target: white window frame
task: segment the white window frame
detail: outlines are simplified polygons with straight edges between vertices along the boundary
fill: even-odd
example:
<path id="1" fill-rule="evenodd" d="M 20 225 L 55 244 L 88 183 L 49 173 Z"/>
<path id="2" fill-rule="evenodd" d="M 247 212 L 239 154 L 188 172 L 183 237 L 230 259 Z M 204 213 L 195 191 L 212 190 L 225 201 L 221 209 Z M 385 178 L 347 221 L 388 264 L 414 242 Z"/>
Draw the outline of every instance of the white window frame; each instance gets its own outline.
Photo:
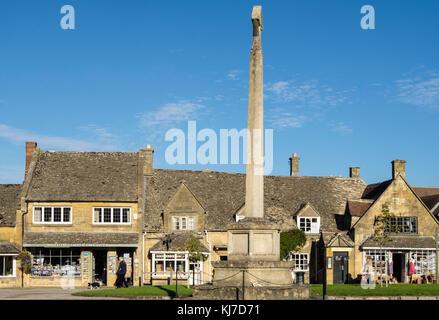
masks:
<path id="1" fill-rule="evenodd" d="M 151 252 L 152 258 L 152 277 L 155 278 L 167 277 L 168 279 L 171 275 L 171 271 L 166 271 L 166 261 L 174 261 L 174 267 L 172 273 L 173 280 L 176 277 L 177 261 L 185 261 L 185 268 L 184 273 L 179 273 L 177 278 L 186 279 L 188 276 L 189 264 L 190 262 L 188 258 L 190 254 L 186 251 L 155 251 Z M 156 261 L 163 261 L 164 271 L 156 271 Z M 156 255 L 163 255 L 163 258 L 156 258 Z M 177 258 L 177 255 L 184 255 L 184 258 Z M 173 258 L 166 258 L 167 255 L 173 255 Z"/>
<path id="2" fill-rule="evenodd" d="M 291 252 L 291 260 L 295 262 L 296 261 L 295 256 L 299 256 L 299 261 L 302 260 L 306 260 L 306 266 L 300 265 L 300 264 L 298 265 L 294 264 L 293 270 L 296 272 L 305 272 L 309 271 L 309 254 L 307 253 L 299 253 Z M 307 258 L 300 259 L 300 256 L 306 257 Z"/>
<path id="3" fill-rule="evenodd" d="M 33 209 L 33 214 L 32 218 L 33 224 L 61 224 L 65 225 L 68 224 L 72 224 L 73 216 L 73 211 L 71 206 L 34 206 Z M 62 209 L 61 216 L 61 221 L 56 222 L 55 220 L 54 222 L 54 209 L 56 208 L 60 208 Z M 46 208 L 50 208 L 51 210 L 51 220 L 50 222 L 44 221 L 44 212 Z M 37 208 L 41 208 L 41 221 L 36 221 L 35 218 L 35 209 Z M 70 209 L 70 218 L 68 222 L 64 222 L 64 209 Z"/>
<path id="4" fill-rule="evenodd" d="M 11 256 L 13 257 L 12 274 L 13 275 L 1 275 L 0 273 L 0 278 L 15 278 L 16 276 L 16 263 L 17 261 L 15 257 L 18 255 L 16 254 L 0 254 L 0 259 L 6 256 Z"/>
<path id="5" fill-rule="evenodd" d="M 172 216 L 172 230 L 176 231 L 189 230 L 195 230 L 195 216 Z M 183 219 L 185 219 L 185 228 L 183 228 Z M 192 220 L 192 224 L 188 222 Z M 174 228 L 176 227 L 177 224 L 178 226 L 178 228 Z M 176 223 L 174 222 L 179 221 Z"/>
<path id="6" fill-rule="evenodd" d="M 298 228 L 302 230 L 307 234 L 319 234 L 320 232 L 320 217 L 298 217 Z M 310 230 L 308 231 L 301 229 L 300 225 L 302 220 L 305 220 L 305 224 L 307 219 L 308 220 L 310 220 Z M 317 220 L 316 222 L 312 222 L 312 219 L 316 219 Z"/>
<path id="7" fill-rule="evenodd" d="M 131 225 L 132 223 L 131 212 L 131 208 L 129 207 L 93 207 L 92 210 L 92 224 L 95 225 Z M 111 221 L 109 222 L 104 222 L 104 209 L 110 209 L 111 211 Z M 114 222 L 114 209 L 120 209 L 120 222 Z M 101 212 L 100 211 L 101 218 L 101 222 L 95 222 L 95 210 L 100 208 Z M 123 222 L 123 213 L 124 209 L 128 209 L 128 222 Z"/>

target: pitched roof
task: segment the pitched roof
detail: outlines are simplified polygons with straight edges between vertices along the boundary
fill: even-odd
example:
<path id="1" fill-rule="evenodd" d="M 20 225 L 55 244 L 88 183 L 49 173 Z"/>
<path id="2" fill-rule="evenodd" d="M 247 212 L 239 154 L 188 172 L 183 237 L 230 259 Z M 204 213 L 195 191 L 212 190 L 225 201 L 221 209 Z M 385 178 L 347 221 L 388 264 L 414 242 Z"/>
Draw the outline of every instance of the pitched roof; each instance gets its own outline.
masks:
<path id="1" fill-rule="evenodd" d="M 323 232 L 322 234 L 322 238 L 325 246 L 328 247 L 354 247 L 355 245 L 351 238 L 345 233 L 337 232 L 338 233 L 328 232 Z"/>
<path id="2" fill-rule="evenodd" d="M 170 240 L 171 240 L 168 244 L 168 248 L 166 245 L 165 239 L 164 237 L 153 246 L 150 249 L 150 251 L 182 251 L 186 243 L 186 240 L 190 238 L 190 234 L 186 233 L 182 233 L 180 234 L 171 234 L 170 236 Z M 197 239 L 199 243 L 201 251 L 202 252 L 209 252 L 209 250 Z"/>
<path id="3" fill-rule="evenodd" d="M 21 185 L 15 184 L 5 184 L 0 186 L 0 227 L 11 227 L 15 226 L 16 220 L 16 210 L 20 209 L 20 199 Z"/>
<path id="4" fill-rule="evenodd" d="M 376 200 L 387 188 L 391 183 L 394 180 L 388 180 L 386 181 L 367 185 L 361 197 L 363 199 L 369 199 Z"/>
<path id="5" fill-rule="evenodd" d="M 32 246 L 46 246 L 50 245 L 57 246 L 97 246 L 110 245 L 116 247 L 126 246 L 137 247 L 138 243 L 138 233 L 112 232 L 25 232 L 24 237 L 23 246 L 29 247 Z"/>
<path id="6" fill-rule="evenodd" d="M 233 215 L 241 208 L 245 201 L 245 175 L 243 174 L 208 171 L 169 170 L 155 169 L 153 175 L 147 179 L 146 193 L 145 229 L 149 231 L 162 231 L 162 223 L 161 214 L 183 179 L 185 184 L 198 199 L 207 212 L 207 230 L 226 230 L 227 225 L 234 222 Z M 265 176 L 264 181 L 265 197 L 264 201 L 265 213 L 266 218 L 276 223 L 281 224 L 284 229 L 290 229 L 295 226 L 292 216 L 308 201 L 318 212 L 321 216 L 322 229 L 337 231 L 337 227 L 335 222 L 334 215 L 344 213 L 347 198 L 360 198 L 366 185 L 361 179 L 334 177 L 317 177 Z"/>
<path id="7" fill-rule="evenodd" d="M 36 163 L 32 175 L 26 199 L 32 201 L 97 201 L 120 202 L 137 202 L 137 179 L 138 153 L 134 152 L 76 152 L 54 151 L 40 151 L 37 155 Z"/>
<path id="8" fill-rule="evenodd" d="M 361 217 L 369 208 L 372 204 L 374 200 L 348 200 L 348 209 L 351 216 Z"/>
<path id="9" fill-rule="evenodd" d="M 424 249 L 434 249 L 436 246 L 434 237 L 430 236 L 408 236 L 396 235 L 394 236 L 390 236 L 391 241 L 385 243 L 382 248 L 406 249 L 408 248 L 419 249 L 423 248 Z M 364 240 L 360 246 L 362 249 L 369 248 L 377 248 L 381 247 L 374 236 L 370 236 Z"/>
<path id="10" fill-rule="evenodd" d="M 412 187 L 412 188 L 418 196 L 422 198 L 427 196 L 438 195 L 439 195 L 439 187 Z"/>
<path id="11" fill-rule="evenodd" d="M 20 248 L 16 245 L 12 243 L 5 241 L 0 241 L 0 253 L 6 254 L 4 253 L 10 253 L 14 254 L 19 252 L 20 250 Z"/>

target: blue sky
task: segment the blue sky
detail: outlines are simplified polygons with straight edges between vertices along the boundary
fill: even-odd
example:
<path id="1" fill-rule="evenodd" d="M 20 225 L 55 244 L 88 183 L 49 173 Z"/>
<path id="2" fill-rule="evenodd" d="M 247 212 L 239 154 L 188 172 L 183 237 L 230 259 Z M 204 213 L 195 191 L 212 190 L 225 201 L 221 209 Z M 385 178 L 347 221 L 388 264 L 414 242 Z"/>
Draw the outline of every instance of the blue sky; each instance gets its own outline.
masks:
<path id="1" fill-rule="evenodd" d="M 43 150 L 113 151 L 135 151 L 149 143 L 155 150 L 155 168 L 199 169 L 244 172 L 244 165 L 168 165 L 163 154 L 170 143 L 164 140 L 164 133 L 171 128 L 187 129 L 187 120 L 197 120 L 197 129 L 245 128 L 247 119 L 248 71 L 252 29 L 250 19 L 251 7 L 256 4 L 263 5 L 264 99 L 265 127 L 274 129 L 274 175 L 288 175 L 288 157 L 294 152 L 301 156 L 301 175 L 348 175 L 349 166 L 361 166 L 361 177 L 369 184 L 391 178 L 391 159 L 406 159 L 408 183 L 419 186 L 439 186 L 439 151 L 437 147 L 439 106 L 439 25 L 437 21 L 438 1 L 351 0 L 251 1 L 240 0 L 136 1 L 83 0 L 79 1 L 16 1 L 0 2 L 0 183 L 21 183 L 24 170 L 24 141 L 35 140 Z M 375 6 L 376 30 L 360 29 L 361 7 L 366 4 Z M 62 30 L 60 8 L 67 3 L 75 7 L 75 30 Z"/>

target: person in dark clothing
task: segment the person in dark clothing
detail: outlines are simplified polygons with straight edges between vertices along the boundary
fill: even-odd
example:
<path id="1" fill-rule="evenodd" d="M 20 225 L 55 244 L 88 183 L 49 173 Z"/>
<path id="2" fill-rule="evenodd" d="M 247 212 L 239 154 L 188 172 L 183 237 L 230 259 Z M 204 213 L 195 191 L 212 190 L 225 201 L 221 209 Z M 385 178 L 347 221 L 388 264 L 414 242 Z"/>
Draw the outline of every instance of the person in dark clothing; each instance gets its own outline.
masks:
<path id="1" fill-rule="evenodd" d="M 125 281 L 125 276 L 127 267 L 125 262 L 122 256 L 120 256 L 119 259 L 119 265 L 118 269 L 116 273 L 117 276 L 116 285 L 117 288 L 121 288 L 124 285 Z"/>

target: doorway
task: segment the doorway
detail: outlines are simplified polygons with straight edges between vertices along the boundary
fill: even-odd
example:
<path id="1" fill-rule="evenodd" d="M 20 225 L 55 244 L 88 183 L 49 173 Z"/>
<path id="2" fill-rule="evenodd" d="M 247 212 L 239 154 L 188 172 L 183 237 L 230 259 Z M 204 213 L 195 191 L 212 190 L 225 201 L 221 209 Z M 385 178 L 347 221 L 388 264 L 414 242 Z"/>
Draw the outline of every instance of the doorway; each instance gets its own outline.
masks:
<path id="1" fill-rule="evenodd" d="M 92 269 L 92 282 L 100 281 L 103 285 L 107 285 L 107 251 L 105 250 L 94 250 L 93 252 Z"/>
<path id="2" fill-rule="evenodd" d="M 405 283 L 406 275 L 406 254 L 404 253 L 394 253 L 392 254 L 393 268 L 393 275 L 399 283 Z"/>
<path id="3" fill-rule="evenodd" d="M 189 284 L 192 285 L 197 285 L 202 284 L 202 263 L 199 262 L 195 263 L 191 263 L 193 262 L 189 263 Z"/>
<path id="4" fill-rule="evenodd" d="M 348 252 L 334 252 L 333 273 L 333 283 L 336 284 L 343 284 L 347 283 L 348 275 Z"/>

